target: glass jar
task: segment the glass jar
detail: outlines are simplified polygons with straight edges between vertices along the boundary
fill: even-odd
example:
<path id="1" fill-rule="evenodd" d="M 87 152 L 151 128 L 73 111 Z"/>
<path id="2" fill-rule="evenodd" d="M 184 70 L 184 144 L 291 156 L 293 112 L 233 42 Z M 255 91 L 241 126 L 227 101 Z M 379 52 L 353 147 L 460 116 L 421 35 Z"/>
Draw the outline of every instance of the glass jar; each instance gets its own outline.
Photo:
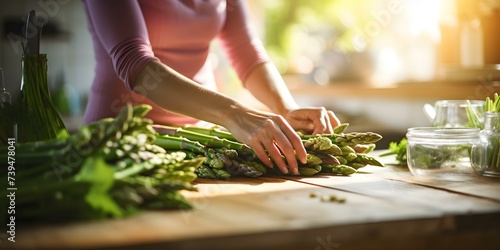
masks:
<path id="1" fill-rule="evenodd" d="M 485 176 L 489 176 L 500 177 L 500 112 L 486 112 L 484 116 L 484 128 L 481 130 L 480 135 L 481 138 L 486 147 L 486 166 L 484 174 Z"/>
<path id="2" fill-rule="evenodd" d="M 428 104 L 428 103 L 424 105 L 424 113 L 431 123 L 433 127 L 445 127 L 458 128 L 481 127 L 483 123 L 483 115 L 485 111 L 485 100 L 437 100 L 434 105 Z"/>
<path id="3" fill-rule="evenodd" d="M 406 136 L 408 140 L 407 147 L 407 155 L 408 167 L 413 175 L 420 178 L 427 179 L 458 181 L 468 180 L 479 176 L 483 173 L 485 158 L 485 150 L 480 138 L 480 130 L 477 128 L 447 128 L 425 127 L 408 128 Z"/>

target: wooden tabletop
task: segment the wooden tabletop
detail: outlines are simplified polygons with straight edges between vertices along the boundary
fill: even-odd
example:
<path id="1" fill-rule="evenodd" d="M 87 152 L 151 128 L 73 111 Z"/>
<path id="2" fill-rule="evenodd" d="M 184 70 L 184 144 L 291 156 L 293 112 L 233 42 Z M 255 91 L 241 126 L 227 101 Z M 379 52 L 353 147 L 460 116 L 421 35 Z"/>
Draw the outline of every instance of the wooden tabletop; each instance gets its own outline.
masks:
<path id="1" fill-rule="evenodd" d="M 234 178 L 227 181 L 200 179 L 195 182 L 199 192 L 183 192 L 195 205 L 195 209 L 187 211 L 148 211 L 125 219 L 60 225 L 48 225 L 16 229 L 16 243 L 8 243 L 2 238 L 2 249 L 75 249 L 275 249 L 309 249 L 313 250 L 352 249 L 500 249 L 500 178 L 479 177 L 467 182 L 454 182 L 426 181 L 415 179 L 406 168 L 391 165 L 395 160 L 391 157 L 379 158 L 388 165 L 384 168 L 368 166 L 350 177 L 332 176 L 294 177 Z"/>

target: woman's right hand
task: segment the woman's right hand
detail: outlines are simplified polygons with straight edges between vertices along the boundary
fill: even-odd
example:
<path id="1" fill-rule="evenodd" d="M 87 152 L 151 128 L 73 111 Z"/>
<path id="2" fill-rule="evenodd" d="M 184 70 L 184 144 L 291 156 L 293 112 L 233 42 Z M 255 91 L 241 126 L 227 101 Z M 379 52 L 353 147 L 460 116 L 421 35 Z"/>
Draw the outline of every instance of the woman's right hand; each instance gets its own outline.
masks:
<path id="1" fill-rule="evenodd" d="M 298 174 L 298 168 L 297 157 L 301 162 L 306 163 L 306 151 L 299 136 L 283 117 L 276 114 L 255 110 L 225 96 L 201 86 L 197 83 L 181 75 L 169 67 L 156 61 L 152 61 L 146 65 L 137 78 L 134 88 L 141 89 L 140 94 L 150 99 L 164 109 L 223 126 L 231 132 L 236 139 L 252 148 L 260 160 L 269 167 L 273 167 L 273 162 L 278 166 L 282 173 Z M 157 77 L 160 82 L 153 82 Z M 198 100 L 196 101 L 185 101 L 187 100 Z"/>
<path id="2" fill-rule="evenodd" d="M 246 144 L 252 148 L 260 160 L 269 167 L 273 168 L 273 162 L 277 165 L 281 172 L 285 174 L 291 173 L 295 175 L 299 175 L 297 158 L 301 163 L 306 163 L 306 151 L 299 136 L 282 116 L 271 113 L 250 109 L 239 107 L 232 107 L 226 114 L 227 118 L 224 125 L 233 135 L 239 141 Z M 282 158 L 282 154 L 286 160 Z"/>

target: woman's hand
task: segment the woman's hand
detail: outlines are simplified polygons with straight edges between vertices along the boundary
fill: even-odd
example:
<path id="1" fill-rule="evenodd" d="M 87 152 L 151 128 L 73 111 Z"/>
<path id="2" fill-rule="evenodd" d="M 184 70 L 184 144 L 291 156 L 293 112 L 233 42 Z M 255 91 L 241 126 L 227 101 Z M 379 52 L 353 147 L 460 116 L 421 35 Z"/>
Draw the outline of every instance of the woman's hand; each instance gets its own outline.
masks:
<path id="1" fill-rule="evenodd" d="M 282 116 L 270 113 L 254 110 L 246 110 L 234 109 L 228 113 L 228 120 L 225 126 L 233 135 L 237 140 L 250 146 L 254 151 L 260 160 L 269 167 L 273 167 L 272 161 L 277 165 L 281 172 L 286 174 L 290 173 L 299 175 L 297 157 L 302 163 L 306 163 L 306 151 L 299 136 Z M 282 157 L 286 158 L 286 162 Z"/>
<path id="2" fill-rule="evenodd" d="M 318 134 L 324 133 L 325 134 L 332 133 L 334 128 L 340 124 L 339 120 L 333 112 L 329 111 L 322 107 L 315 108 L 300 108 L 294 100 L 278 70 L 272 63 L 263 63 L 255 67 L 248 76 L 245 81 L 245 86 L 258 100 L 264 104 L 273 112 L 282 115 L 294 129 L 304 131 L 305 133 Z"/>
<path id="3" fill-rule="evenodd" d="M 310 134 L 329 134 L 333 133 L 333 128 L 337 127 L 340 123 L 340 121 L 336 116 L 333 111 L 327 110 L 321 106 L 317 108 L 305 108 L 297 109 L 289 111 L 283 115 L 284 117 L 293 128 L 298 131 L 303 131 Z"/>

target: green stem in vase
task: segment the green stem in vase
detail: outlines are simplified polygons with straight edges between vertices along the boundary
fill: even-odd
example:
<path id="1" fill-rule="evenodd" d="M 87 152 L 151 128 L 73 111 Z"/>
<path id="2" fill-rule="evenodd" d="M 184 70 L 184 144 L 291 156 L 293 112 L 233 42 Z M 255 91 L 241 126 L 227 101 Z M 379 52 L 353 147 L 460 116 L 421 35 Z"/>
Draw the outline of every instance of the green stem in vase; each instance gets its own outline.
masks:
<path id="1" fill-rule="evenodd" d="M 67 138 L 69 134 L 61 117 L 53 104 L 49 94 L 47 78 L 47 60 L 45 54 L 23 54 L 22 63 L 22 84 L 18 102 L 19 106 L 17 117 L 18 127 L 18 142 L 24 142 L 48 140 L 59 138 Z"/>
<path id="2" fill-rule="evenodd" d="M 494 157 L 493 156 L 493 152 L 494 152 L 496 148 L 496 144 L 494 143 L 491 144 L 493 145 L 488 146 L 487 151 L 487 159 L 486 164 L 487 162 L 487 168 L 492 167 L 494 162 L 493 161 Z M 491 142 L 493 142 L 492 140 Z"/>
<path id="3" fill-rule="evenodd" d="M 496 148 L 492 153 L 492 154 L 496 160 L 495 164 L 492 164 L 491 167 L 494 168 L 500 168 L 500 140 L 499 138 L 495 138 L 494 141 Z"/>

